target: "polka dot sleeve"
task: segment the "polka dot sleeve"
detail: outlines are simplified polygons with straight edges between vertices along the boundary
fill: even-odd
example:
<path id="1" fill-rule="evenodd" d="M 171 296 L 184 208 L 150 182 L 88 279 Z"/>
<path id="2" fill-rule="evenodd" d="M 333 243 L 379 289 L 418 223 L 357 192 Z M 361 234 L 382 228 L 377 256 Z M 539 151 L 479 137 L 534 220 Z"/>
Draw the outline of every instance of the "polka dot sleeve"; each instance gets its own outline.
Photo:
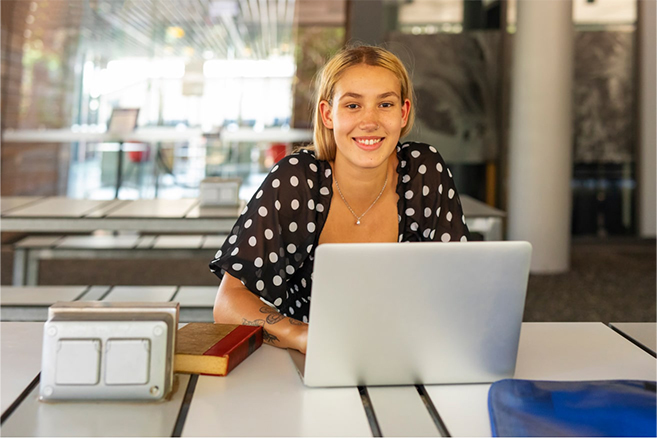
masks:
<path id="1" fill-rule="evenodd" d="M 421 143 L 405 143 L 401 148 L 399 169 L 402 180 L 398 192 L 400 199 L 406 203 L 400 214 L 403 224 L 400 241 L 467 241 L 469 237 L 469 231 L 466 224 L 460 200 L 450 171 L 436 149 L 432 146 Z"/>
<path id="2" fill-rule="evenodd" d="M 328 212 L 321 203 L 321 173 L 316 159 L 311 154 L 301 153 L 286 157 L 273 167 L 254 197 L 249 202 L 236 223 L 231 233 L 210 264 L 210 268 L 220 279 L 225 271 L 241 281 L 248 289 L 268 302 L 278 307 L 286 300 L 286 284 L 293 278 L 313 250 L 318 231 L 318 216 Z"/>

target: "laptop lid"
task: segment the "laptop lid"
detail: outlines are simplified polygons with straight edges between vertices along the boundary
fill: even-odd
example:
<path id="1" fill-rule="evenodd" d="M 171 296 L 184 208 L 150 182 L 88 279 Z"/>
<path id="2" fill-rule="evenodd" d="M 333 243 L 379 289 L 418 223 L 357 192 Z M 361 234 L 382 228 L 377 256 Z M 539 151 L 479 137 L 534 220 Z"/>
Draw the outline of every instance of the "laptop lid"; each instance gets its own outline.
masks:
<path id="1" fill-rule="evenodd" d="M 406 243 L 324 244 L 316 248 L 307 353 L 304 361 L 302 355 L 293 353 L 292 358 L 302 370 L 304 383 L 309 386 L 339 386 L 425 384 L 490 382 L 513 376 L 515 366 L 531 257 L 531 245 L 527 242 L 493 242 L 437 243 Z"/>

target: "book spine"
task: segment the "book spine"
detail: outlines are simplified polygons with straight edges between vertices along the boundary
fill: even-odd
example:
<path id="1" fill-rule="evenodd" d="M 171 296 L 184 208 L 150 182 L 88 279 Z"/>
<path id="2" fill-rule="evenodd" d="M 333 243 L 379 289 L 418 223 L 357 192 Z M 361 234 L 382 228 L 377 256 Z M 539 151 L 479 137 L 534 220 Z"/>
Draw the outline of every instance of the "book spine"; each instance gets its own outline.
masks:
<path id="1" fill-rule="evenodd" d="M 230 371 L 263 344 L 262 328 L 258 327 L 259 329 L 243 340 L 237 345 L 234 348 L 228 355 L 227 373 Z"/>
<path id="2" fill-rule="evenodd" d="M 240 326 L 236 328 L 223 339 L 204 353 L 204 355 L 223 356 L 228 362 L 226 372 L 227 375 L 231 370 L 262 345 L 263 341 L 262 332 L 262 327 L 248 326 Z"/>

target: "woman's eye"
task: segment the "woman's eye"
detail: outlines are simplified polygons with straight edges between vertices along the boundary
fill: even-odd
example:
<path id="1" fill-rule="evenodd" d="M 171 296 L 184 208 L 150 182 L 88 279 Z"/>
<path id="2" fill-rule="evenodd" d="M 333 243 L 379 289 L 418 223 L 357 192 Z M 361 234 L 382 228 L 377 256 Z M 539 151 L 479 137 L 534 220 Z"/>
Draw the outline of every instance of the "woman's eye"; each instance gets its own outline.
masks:
<path id="1" fill-rule="evenodd" d="M 390 108 L 394 105 L 393 104 L 389 102 L 386 102 L 381 104 L 381 107 L 386 108 Z"/>
<path id="2" fill-rule="evenodd" d="M 358 104 L 355 104 L 351 103 L 353 104 L 348 104 L 345 106 L 349 109 L 354 109 L 358 108 Z"/>

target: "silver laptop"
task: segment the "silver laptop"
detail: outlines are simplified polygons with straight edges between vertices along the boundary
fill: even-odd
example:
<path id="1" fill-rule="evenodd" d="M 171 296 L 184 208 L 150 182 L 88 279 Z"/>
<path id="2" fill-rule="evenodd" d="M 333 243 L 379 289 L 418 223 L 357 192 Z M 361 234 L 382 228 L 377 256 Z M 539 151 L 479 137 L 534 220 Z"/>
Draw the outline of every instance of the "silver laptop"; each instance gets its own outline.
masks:
<path id="1" fill-rule="evenodd" d="M 498 242 L 432 243 L 417 243 L 323 244 L 316 249 L 315 257 L 307 351 L 306 355 L 289 350 L 306 386 L 315 387 L 492 382 L 514 374 L 530 264 L 532 246 L 527 242 Z"/>

